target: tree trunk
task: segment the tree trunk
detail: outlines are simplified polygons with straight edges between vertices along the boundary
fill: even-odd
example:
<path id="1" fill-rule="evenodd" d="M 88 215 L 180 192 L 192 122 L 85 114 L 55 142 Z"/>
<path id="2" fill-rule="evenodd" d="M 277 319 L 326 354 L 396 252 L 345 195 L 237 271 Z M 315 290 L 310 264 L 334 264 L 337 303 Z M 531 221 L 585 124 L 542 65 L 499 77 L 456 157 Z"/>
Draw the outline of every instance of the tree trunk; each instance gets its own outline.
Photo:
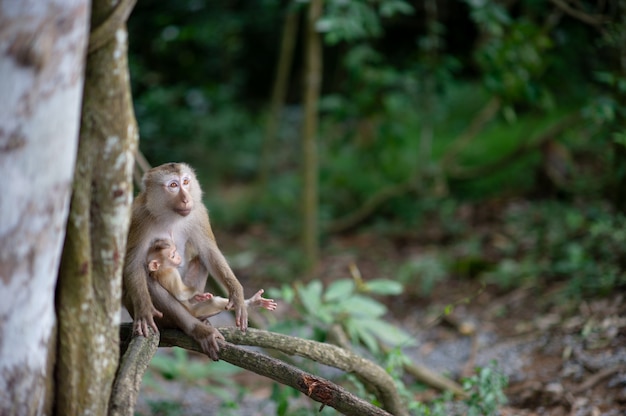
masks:
<path id="1" fill-rule="evenodd" d="M 311 0 L 308 12 L 305 43 L 305 51 L 304 110 L 304 118 L 302 138 L 303 164 L 303 216 L 302 239 L 307 271 L 312 272 L 316 269 L 319 253 L 318 206 L 318 162 L 317 147 L 318 105 L 322 76 L 322 49 L 320 36 L 316 28 L 316 23 L 321 15 L 323 0 Z"/>
<path id="2" fill-rule="evenodd" d="M 30 415 L 51 413 L 56 318 L 54 310 L 55 286 L 68 212 L 72 176 L 75 162 L 89 9 L 87 0 L 0 0 L 0 92 L 0 174 L 5 184 L 0 201 L 0 415 Z"/>
<path id="3" fill-rule="evenodd" d="M 57 304 L 59 319 L 59 341 L 57 370 L 56 411 L 58 415 L 107 414 L 110 394 L 119 358 L 119 327 L 121 316 L 121 275 L 124 257 L 132 197 L 132 174 L 137 141 L 137 129 L 131 100 L 127 59 L 127 35 L 125 20 L 135 1 L 95 0 L 92 7 L 92 30 L 87 61 L 78 157 L 66 239 L 60 271 Z"/>
<path id="4" fill-rule="evenodd" d="M 271 96 L 270 105 L 264 139 L 261 154 L 259 177 L 259 184 L 262 192 L 267 185 L 271 173 L 273 153 L 275 149 L 276 137 L 278 134 L 280 118 L 284 104 L 289 80 L 289 75 L 293 59 L 293 51 L 295 46 L 298 29 L 299 9 L 289 4 L 286 14 L 281 39 L 280 51 L 276 71 L 274 83 Z"/>

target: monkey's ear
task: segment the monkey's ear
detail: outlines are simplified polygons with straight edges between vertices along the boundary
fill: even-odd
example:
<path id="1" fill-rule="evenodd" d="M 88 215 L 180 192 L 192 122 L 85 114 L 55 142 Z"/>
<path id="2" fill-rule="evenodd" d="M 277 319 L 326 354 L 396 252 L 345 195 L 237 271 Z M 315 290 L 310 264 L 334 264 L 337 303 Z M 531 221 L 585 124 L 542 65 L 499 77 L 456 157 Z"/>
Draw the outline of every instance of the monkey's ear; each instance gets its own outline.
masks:
<path id="1" fill-rule="evenodd" d="M 153 272 L 158 270 L 160 265 L 158 261 L 156 260 L 151 260 L 148 265 L 148 269 Z"/>

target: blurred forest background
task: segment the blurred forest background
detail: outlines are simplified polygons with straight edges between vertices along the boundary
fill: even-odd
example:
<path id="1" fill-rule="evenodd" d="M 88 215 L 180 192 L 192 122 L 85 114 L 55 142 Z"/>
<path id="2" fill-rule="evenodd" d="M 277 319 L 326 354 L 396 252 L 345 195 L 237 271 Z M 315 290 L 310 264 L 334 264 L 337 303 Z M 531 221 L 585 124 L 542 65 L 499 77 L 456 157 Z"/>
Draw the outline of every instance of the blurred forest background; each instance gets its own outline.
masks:
<path id="1" fill-rule="evenodd" d="M 625 185 L 626 33 L 616 2 L 516 1 L 328 1 L 318 27 L 323 34 L 323 79 L 319 109 L 319 216 L 324 248 L 330 235 L 364 228 L 384 238 L 424 240 L 442 244 L 464 237 L 484 246 L 473 224 L 496 213 L 512 227 L 505 242 L 493 243 L 506 260 L 492 265 L 505 269 L 509 284 L 530 276 L 540 280 L 569 279 L 589 290 L 609 290 L 626 282 L 623 268 Z M 153 166 L 168 161 L 185 161 L 197 168 L 218 233 L 226 230 L 261 233 L 267 243 L 275 241 L 285 275 L 268 274 L 274 279 L 292 279 L 299 265 L 296 243 L 301 225 L 301 142 L 303 71 L 302 35 L 307 2 L 253 1 L 140 1 L 130 21 L 131 75 L 142 150 Z M 284 37 L 295 41 L 292 62 L 285 74 L 284 106 L 269 105 Z M 492 262 L 478 246 L 471 254 L 476 265 Z M 267 128 L 271 120 L 279 120 L 275 130 Z"/>
<path id="2" fill-rule="evenodd" d="M 504 294 L 521 287 L 550 298 L 544 310 L 557 303 L 575 311 L 581 300 L 606 296 L 622 291 L 626 284 L 626 130 L 626 1 L 617 0 L 430 0 L 326 1 L 315 27 L 322 39 L 316 148 L 314 210 L 317 253 L 308 253 L 301 235 L 305 226 L 303 166 L 306 158 L 303 141 L 308 1 L 266 1 L 140 0 L 129 21 L 131 78 L 142 152 L 153 166 L 168 161 L 186 161 L 197 169 L 218 238 L 245 288 L 282 287 L 272 294 L 292 301 L 301 290 L 302 318 L 318 338 L 329 323 L 354 313 L 355 306 L 323 315 L 323 305 L 306 303 L 316 296 L 330 304 L 345 301 L 365 280 L 382 279 L 368 294 L 397 295 L 398 299 L 378 298 L 399 318 L 421 302 L 454 303 L 450 288 L 459 285 L 461 295 L 489 293 Z M 353 321 L 345 331 L 371 351 L 378 352 L 375 341 Z M 332 284 L 341 279 L 356 282 L 348 289 Z M 333 293 L 322 296 L 319 280 Z M 379 328 L 373 335 L 394 336 Z M 368 326 L 381 316 L 369 316 Z"/>

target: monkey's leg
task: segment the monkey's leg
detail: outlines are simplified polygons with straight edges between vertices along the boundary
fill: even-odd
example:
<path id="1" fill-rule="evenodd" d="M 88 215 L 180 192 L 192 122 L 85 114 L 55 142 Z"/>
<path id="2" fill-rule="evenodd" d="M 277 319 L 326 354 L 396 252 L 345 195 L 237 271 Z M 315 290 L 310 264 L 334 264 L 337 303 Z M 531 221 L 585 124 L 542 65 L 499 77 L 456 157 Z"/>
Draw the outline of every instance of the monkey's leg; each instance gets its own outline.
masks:
<path id="1" fill-rule="evenodd" d="M 195 303 L 191 308 L 193 315 L 202 320 L 215 315 L 223 311 L 225 311 L 228 304 L 228 299 L 218 296 L 214 296 L 210 299 L 202 302 Z"/>
<path id="2" fill-rule="evenodd" d="M 224 337 L 214 328 L 207 323 L 203 323 L 195 317 L 163 287 L 151 278 L 148 282 L 148 287 L 153 303 L 163 314 L 163 318 L 157 319 L 158 325 L 164 327 L 175 327 L 180 329 L 199 343 L 202 349 L 209 357 L 215 361 L 219 359 L 218 355 L 219 349 L 218 340 L 224 341 Z"/>
<path id="3" fill-rule="evenodd" d="M 173 270 L 170 272 L 164 271 L 160 273 L 157 273 L 156 280 L 173 296 L 179 301 L 183 302 L 193 297 L 197 293 L 195 289 L 184 284 L 179 274 Z"/>

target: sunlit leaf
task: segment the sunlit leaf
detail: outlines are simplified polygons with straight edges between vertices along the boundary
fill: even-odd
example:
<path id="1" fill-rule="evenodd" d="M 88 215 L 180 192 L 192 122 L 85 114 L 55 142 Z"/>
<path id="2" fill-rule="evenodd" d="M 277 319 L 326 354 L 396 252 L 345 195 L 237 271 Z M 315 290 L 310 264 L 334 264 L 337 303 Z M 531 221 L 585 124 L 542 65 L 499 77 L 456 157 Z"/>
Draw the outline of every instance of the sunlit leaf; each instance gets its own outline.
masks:
<path id="1" fill-rule="evenodd" d="M 392 280 L 386 279 L 377 279 L 366 282 L 365 286 L 367 290 L 373 293 L 381 295 L 400 295 L 403 291 L 403 287 L 401 283 Z"/>
<path id="2" fill-rule="evenodd" d="M 450 304 L 449 304 L 445 306 L 443 313 L 446 316 L 450 315 L 453 311 L 454 309 L 454 305 Z"/>
<path id="3" fill-rule="evenodd" d="M 317 280 L 311 282 L 305 286 L 300 286 L 297 288 L 299 297 L 301 301 L 305 308 L 309 313 L 314 314 L 320 309 L 321 303 L 322 283 Z"/>
<path id="4" fill-rule="evenodd" d="M 352 341 L 359 341 L 364 344 L 369 351 L 376 353 L 379 351 L 378 342 L 376 341 L 375 334 L 371 329 L 369 324 L 369 320 L 354 319 L 349 322 L 349 324 L 352 328 L 353 332 L 358 339 Z"/>
<path id="5" fill-rule="evenodd" d="M 325 302 L 332 302 L 344 299 L 350 296 L 354 291 L 354 281 L 350 279 L 342 279 L 333 282 L 329 285 L 325 293 L 324 298 Z"/>
<path id="6" fill-rule="evenodd" d="M 380 317 L 386 313 L 387 309 L 384 305 L 372 299 L 363 296 L 355 295 L 343 300 L 340 305 L 343 310 L 354 316 L 364 316 L 374 318 Z"/>

